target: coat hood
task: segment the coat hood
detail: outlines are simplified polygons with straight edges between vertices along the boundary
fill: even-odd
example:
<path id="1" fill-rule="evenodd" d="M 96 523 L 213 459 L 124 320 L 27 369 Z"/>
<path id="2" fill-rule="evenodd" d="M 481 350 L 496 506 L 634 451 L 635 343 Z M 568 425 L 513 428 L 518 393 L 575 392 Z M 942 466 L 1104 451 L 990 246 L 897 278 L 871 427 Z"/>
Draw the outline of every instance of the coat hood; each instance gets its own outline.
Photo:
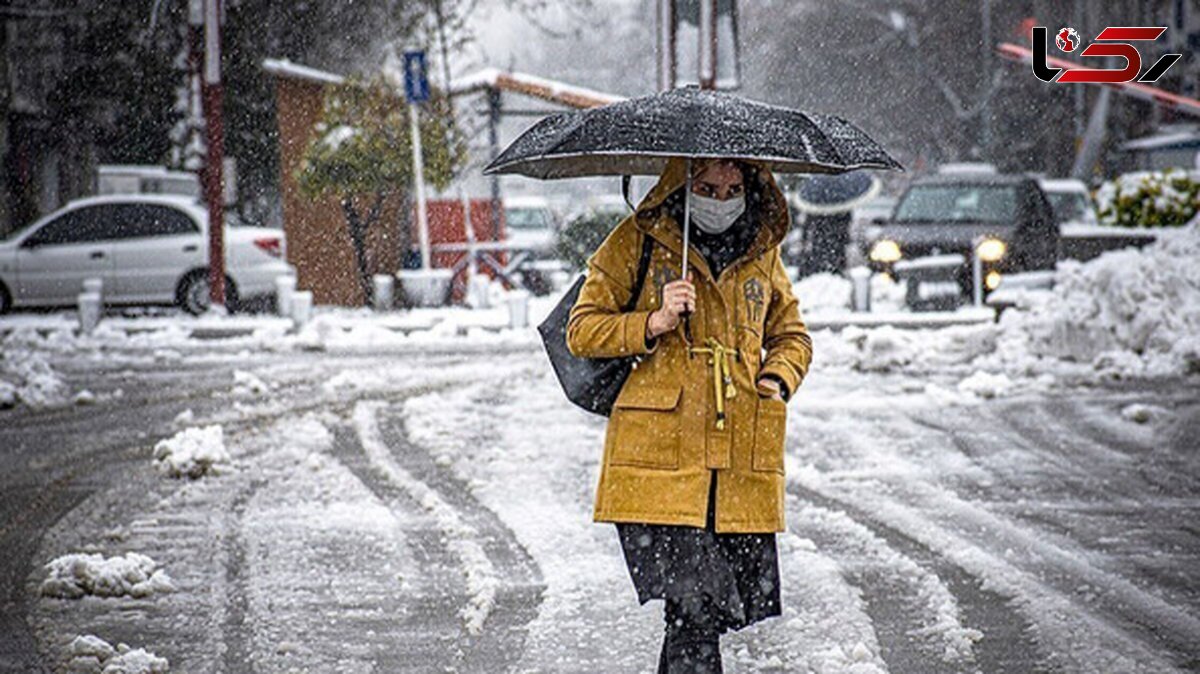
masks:
<path id="1" fill-rule="evenodd" d="M 772 173 L 763 163 L 752 160 L 738 159 L 749 165 L 757 172 L 758 183 L 763 191 L 759 214 L 760 232 L 745 255 L 750 256 L 756 255 L 783 242 L 790 228 L 790 213 L 787 202 Z M 635 210 L 638 225 L 645 230 L 662 213 L 665 200 L 671 194 L 685 184 L 687 163 L 685 158 L 673 157 L 668 160 L 657 182 L 640 202 Z"/>

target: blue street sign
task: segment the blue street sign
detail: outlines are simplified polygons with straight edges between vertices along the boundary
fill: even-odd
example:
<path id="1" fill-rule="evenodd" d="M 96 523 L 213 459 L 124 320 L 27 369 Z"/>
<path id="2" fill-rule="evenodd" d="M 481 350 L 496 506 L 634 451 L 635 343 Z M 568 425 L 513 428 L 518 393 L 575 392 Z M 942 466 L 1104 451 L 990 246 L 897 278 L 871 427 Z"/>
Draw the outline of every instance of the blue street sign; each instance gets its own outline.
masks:
<path id="1" fill-rule="evenodd" d="M 405 80 L 405 94 L 409 103 L 421 103 L 429 100 L 429 89 L 426 68 L 425 52 L 421 50 L 404 52 Z"/>

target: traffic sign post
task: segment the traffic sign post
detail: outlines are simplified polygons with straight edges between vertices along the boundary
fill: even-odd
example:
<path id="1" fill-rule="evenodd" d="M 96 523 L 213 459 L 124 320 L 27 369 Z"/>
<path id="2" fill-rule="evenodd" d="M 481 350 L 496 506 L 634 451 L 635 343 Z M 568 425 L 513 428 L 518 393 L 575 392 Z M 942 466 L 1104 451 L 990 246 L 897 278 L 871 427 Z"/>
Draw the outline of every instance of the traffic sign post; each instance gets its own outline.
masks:
<path id="1" fill-rule="evenodd" d="M 423 157 L 419 125 L 419 105 L 429 99 L 429 88 L 426 69 L 425 51 L 408 51 L 404 53 L 405 76 L 405 92 L 409 105 L 414 167 L 414 176 L 422 268 L 428 270 L 431 266 L 428 226 L 427 222 L 423 172 Z"/>

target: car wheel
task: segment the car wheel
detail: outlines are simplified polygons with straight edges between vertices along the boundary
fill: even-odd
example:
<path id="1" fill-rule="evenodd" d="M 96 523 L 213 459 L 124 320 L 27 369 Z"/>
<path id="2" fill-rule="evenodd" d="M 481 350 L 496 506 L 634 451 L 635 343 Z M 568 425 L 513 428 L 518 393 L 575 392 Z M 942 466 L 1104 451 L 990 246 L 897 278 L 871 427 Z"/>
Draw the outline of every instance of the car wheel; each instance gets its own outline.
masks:
<path id="1" fill-rule="evenodd" d="M 207 311 L 210 305 L 210 289 L 207 271 L 198 270 L 188 274 L 181 280 L 176 295 L 176 303 L 185 311 L 193 315 L 198 315 Z M 236 311 L 238 303 L 236 288 L 230 278 L 226 275 L 226 306 L 229 311 Z"/>
<path id="2" fill-rule="evenodd" d="M 11 310 L 13 302 L 11 294 L 5 284 L 0 283 L 0 315 L 6 314 Z"/>

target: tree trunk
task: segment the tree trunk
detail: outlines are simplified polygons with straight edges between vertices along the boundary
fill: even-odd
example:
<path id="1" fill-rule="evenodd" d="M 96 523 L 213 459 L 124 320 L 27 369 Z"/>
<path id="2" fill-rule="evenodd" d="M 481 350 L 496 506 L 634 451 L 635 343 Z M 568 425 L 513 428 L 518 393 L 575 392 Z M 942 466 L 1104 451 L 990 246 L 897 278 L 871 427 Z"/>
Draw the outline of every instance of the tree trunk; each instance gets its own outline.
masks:
<path id="1" fill-rule="evenodd" d="M 354 252 L 358 278 L 365 302 L 368 306 L 372 301 L 373 292 L 368 269 L 366 255 L 366 235 L 370 222 L 363 219 L 354 207 L 352 197 L 348 196 L 342 198 L 341 204 L 347 221 L 349 233 Z"/>

